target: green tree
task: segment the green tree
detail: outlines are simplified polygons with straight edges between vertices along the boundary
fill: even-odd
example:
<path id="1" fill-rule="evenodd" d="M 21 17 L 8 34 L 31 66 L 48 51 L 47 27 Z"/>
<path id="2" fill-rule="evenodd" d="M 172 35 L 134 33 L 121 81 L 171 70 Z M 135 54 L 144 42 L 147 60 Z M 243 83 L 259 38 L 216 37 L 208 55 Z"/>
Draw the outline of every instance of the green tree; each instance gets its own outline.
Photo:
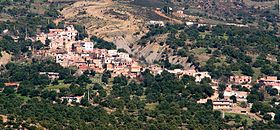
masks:
<path id="1" fill-rule="evenodd" d="M 237 99 L 236 96 L 233 95 L 229 97 L 231 98 L 229 99 L 233 100 L 233 103 L 237 103 Z"/>
<path id="2" fill-rule="evenodd" d="M 37 50 L 39 50 L 43 48 L 44 46 L 44 44 L 42 42 L 38 41 L 37 41 L 33 43 L 33 48 Z"/>
<path id="3" fill-rule="evenodd" d="M 226 88 L 226 84 L 220 83 L 218 86 L 218 88 L 219 92 L 223 92 Z"/>
<path id="4" fill-rule="evenodd" d="M 240 103 L 240 107 L 245 108 L 247 107 L 247 103 L 243 101 L 241 102 Z"/>
<path id="5" fill-rule="evenodd" d="M 5 87 L 5 86 L 4 82 L 0 82 L 0 89 Z"/>
<path id="6" fill-rule="evenodd" d="M 78 78 L 76 82 L 78 84 L 82 86 L 86 84 L 88 84 L 92 83 L 92 82 L 87 75 L 84 74 L 79 77 Z"/>
<path id="7" fill-rule="evenodd" d="M 5 87 L 5 90 L 4 88 L 3 93 L 7 94 L 8 95 L 15 93 L 15 89 L 12 87 Z"/>
<path id="8" fill-rule="evenodd" d="M 53 82 L 52 80 L 52 85 L 58 85 L 59 84 L 58 80 L 54 80 Z"/>
<path id="9" fill-rule="evenodd" d="M 93 46 L 96 48 L 102 49 L 106 49 L 111 50 L 112 49 L 116 49 L 116 45 L 114 43 L 106 41 L 100 38 L 95 37 L 97 36 L 93 36 L 89 39 L 91 39 L 91 41 L 97 43 Z"/>
<path id="10" fill-rule="evenodd" d="M 90 104 L 86 98 L 82 98 L 81 101 L 81 105 L 86 106 L 90 106 Z"/>
<path id="11" fill-rule="evenodd" d="M 208 99 L 206 103 L 205 104 L 206 108 L 212 110 L 213 110 L 213 103 L 211 99 Z"/>
<path id="12" fill-rule="evenodd" d="M 265 114 L 263 117 L 264 120 L 271 120 L 272 118 L 273 117 L 269 114 Z"/>
<path id="13" fill-rule="evenodd" d="M 102 82 L 108 84 L 109 78 L 111 77 L 111 73 L 108 71 L 104 71 L 101 78 Z"/>
<path id="14" fill-rule="evenodd" d="M 256 113 L 262 110 L 263 107 L 261 102 L 254 102 L 252 106 L 250 111 L 253 113 Z"/>
<path id="15" fill-rule="evenodd" d="M 250 103 L 253 103 L 259 100 L 259 99 L 258 95 L 253 94 L 249 94 L 247 97 L 247 101 Z"/>
<path id="16" fill-rule="evenodd" d="M 127 85 L 127 81 L 128 82 L 125 76 L 121 75 L 121 76 L 114 77 L 113 84 L 118 84 L 122 86 L 123 86 Z"/>
<path id="17" fill-rule="evenodd" d="M 79 32 L 77 36 L 76 35 L 76 40 L 82 40 L 87 37 L 88 37 L 88 35 L 85 28 L 86 27 L 76 24 L 75 23 L 74 28 Z"/>
<path id="18" fill-rule="evenodd" d="M 274 75 L 274 73 L 273 68 L 269 65 L 263 65 L 265 66 L 261 67 L 261 69 L 260 69 L 262 73 L 266 74 L 267 75 Z"/>
<path id="19" fill-rule="evenodd" d="M 187 51 L 184 49 L 179 49 L 177 53 L 177 55 L 181 56 L 182 57 L 187 57 Z"/>
<path id="20" fill-rule="evenodd" d="M 213 56 L 218 57 L 222 54 L 221 53 L 220 50 L 216 50 L 214 51 L 213 52 Z"/>
<path id="21" fill-rule="evenodd" d="M 277 113 L 276 114 L 274 118 L 274 122 L 277 124 L 280 124 L 280 113 L 279 112 Z"/>
<path id="22" fill-rule="evenodd" d="M 249 76 L 253 76 L 254 72 L 251 67 L 252 66 L 246 65 L 248 64 L 243 64 L 240 69 L 241 69 L 242 73 L 243 74 Z"/>
<path id="23" fill-rule="evenodd" d="M 269 96 L 274 96 L 278 95 L 278 89 L 274 88 L 271 89 L 267 92 L 271 95 Z"/>

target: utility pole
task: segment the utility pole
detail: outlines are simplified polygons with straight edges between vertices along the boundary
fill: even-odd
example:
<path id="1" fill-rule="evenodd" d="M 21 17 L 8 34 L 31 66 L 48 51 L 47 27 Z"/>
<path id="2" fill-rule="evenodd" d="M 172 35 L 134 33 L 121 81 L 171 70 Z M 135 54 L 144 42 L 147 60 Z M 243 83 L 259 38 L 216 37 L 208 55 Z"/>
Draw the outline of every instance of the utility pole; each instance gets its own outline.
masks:
<path id="1" fill-rule="evenodd" d="M 25 28 L 25 40 L 27 40 L 27 36 L 28 36 L 27 32 L 27 28 Z"/>
<path id="2" fill-rule="evenodd" d="M 16 31 L 15 26 L 14 24 L 13 28 L 15 32 Z"/>
<path id="3" fill-rule="evenodd" d="M 89 102 L 89 88 L 88 90 L 88 95 L 87 96 Z"/>
<path id="4" fill-rule="evenodd" d="M 77 40 L 79 40 L 79 31 L 77 31 Z"/>
<path id="5" fill-rule="evenodd" d="M 169 10 L 171 20 L 170 18 L 171 21 L 171 24 L 173 24 L 172 14 L 173 10 L 173 8 L 171 7 L 169 7 L 170 11 Z"/>
<path id="6" fill-rule="evenodd" d="M 84 34 L 86 34 L 86 26 L 84 26 Z"/>

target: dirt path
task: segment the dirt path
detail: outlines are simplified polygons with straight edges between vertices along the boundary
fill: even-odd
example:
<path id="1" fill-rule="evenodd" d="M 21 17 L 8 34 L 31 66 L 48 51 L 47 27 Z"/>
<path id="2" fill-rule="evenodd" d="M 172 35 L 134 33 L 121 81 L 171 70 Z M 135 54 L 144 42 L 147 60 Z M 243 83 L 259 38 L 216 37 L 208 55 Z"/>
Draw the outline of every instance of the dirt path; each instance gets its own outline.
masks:
<path id="1" fill-rule="evenodd" d="M 180 20 L 166 16 L 166 15 L 159 11 L 155 11 L 157 10 L 153 11 L 158 15 L 172 21 L 173 22 L 180 24 L 184 23 Z"/>

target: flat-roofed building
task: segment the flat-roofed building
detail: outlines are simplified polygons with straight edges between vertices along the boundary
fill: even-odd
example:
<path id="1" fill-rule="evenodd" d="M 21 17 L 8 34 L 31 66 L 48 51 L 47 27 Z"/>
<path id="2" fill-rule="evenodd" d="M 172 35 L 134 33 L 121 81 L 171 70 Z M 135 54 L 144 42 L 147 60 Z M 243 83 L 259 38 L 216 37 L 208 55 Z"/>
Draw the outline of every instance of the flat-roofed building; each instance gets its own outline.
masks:
<path id="1" fill-rule="evenodd" d="M 59 79 L 59 73 L 55 72 L 39 72 L 40 75 L 47 75 L 49 79 L 54 80 Z"/>
<path id="2" fill-rule="evenodd" d="M 230 82 L 234 84 L 247 84 L 252 82 L 252 77 L 250 76 L 230 76 Z"/>
<path id="3" fill-rule="evenodd" d="M 221 99 L 223 100 L 216 100 L 212 101 L 213 103 L 213 109 L 216 110 L 231 110 L 233 105 L 233 101 L 231 100 L 225 100 Z"/>
<path id="4" fill-rule="evenodd" d="M 193 74 L 193 77 L 195 77 L 195 81 L 197 82 L 201 82 L 202 79 L 207 78 L 211 79 L 211 77 L 208 72 L 197 72 Z"/>

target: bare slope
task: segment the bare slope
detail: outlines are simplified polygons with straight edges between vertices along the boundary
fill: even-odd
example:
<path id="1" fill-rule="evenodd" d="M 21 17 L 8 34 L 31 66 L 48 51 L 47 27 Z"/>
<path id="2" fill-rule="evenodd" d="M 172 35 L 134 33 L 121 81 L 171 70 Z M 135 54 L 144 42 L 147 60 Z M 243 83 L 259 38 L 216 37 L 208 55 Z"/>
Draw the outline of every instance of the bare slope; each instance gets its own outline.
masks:
<path id="1" fill-rule="evenodd" d="M 117 42 L 117 46 L 120 48 L 124 48 L 128 51 L 130 51 L 128 46 L 139 39 L 140 36 L 144 34 L 148 30 L 144 26 L 145 20 L 141 17 L 132 14 L 135 14 L 135 10 L 127 5 L 109 0 L 101 0 L 99 1 L 80 1 L 73 4 L 63 9 L 61 12 L 63 16 L 65 21 L 71 22 L 78 23 L 85 26 L 90 36 L 94 35 L 98 37 L 104 38 L 106 40 L 110 41 Z"/>

